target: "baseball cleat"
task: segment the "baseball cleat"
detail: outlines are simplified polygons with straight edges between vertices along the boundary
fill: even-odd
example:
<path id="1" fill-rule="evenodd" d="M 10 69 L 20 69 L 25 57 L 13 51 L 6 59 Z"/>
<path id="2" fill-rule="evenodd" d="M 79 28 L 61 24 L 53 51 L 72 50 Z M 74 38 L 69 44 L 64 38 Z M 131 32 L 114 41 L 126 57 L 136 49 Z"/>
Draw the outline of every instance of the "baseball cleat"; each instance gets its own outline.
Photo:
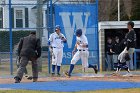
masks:
<path id="1" fill-rule="evenodd" d="M 57 72 L 57 76 L 60 77 L 62 75 L 58 73 Z"/>
<path id="2" fill-rule="evenodd" d="M 55 75 L 55 73 L 51 73 L 51 76 L 54 77 Z"/>
<path id="3" fill-rule="evenodd" d="M 72 76 L 70 75 L 69 74 L 67 71 L 64 73 L 66 77 L 70 78 Z"/>
<path id="4" fill-rule="evenodd" d="M 97 66 L 95 64 L 94 69 L 94 70 L 97 75 L 98 71 Z"/>

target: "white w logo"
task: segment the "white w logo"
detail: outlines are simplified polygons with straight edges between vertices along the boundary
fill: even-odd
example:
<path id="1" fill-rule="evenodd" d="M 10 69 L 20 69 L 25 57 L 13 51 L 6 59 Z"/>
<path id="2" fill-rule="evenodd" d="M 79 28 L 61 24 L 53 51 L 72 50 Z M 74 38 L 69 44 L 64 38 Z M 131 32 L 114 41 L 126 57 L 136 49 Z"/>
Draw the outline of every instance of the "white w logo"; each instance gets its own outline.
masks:
<path id="1" fill-rule="evenodd" d="M 71 12 L 73 13 L 69 12 L 60 12 L 59 15 L 61 16 L 63 23 L 66 36 L 68 44 L 68 48 L 71 48 L 72 47 L 72 43 L 74 31 L 75 28 L 79 28 L 84 29 L 87 27 L 88 17 L 89 19 L 90 13 L 88 12 Z M 70 21 L 70 17 L 71 15 L 73 19 L 71 20 Z"/>

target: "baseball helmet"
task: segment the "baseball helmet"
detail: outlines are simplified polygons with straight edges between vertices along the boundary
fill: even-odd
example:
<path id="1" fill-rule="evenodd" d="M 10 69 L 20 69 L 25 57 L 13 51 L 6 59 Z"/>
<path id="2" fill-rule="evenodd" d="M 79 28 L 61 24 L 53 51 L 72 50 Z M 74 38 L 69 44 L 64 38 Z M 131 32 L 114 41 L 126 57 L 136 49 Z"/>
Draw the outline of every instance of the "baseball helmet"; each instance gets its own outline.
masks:
<path id="1" fill-rule="evenodd" d="M 55 31 L 60 30 L 61 30 L 60 25 L 56 25 L 55 27 Z"/>
<path id="2" fill-rule="evenodd" d="M 79 36 L 77 35 L 81 36 L 82 34 L 82 29 L 77 29 L 76 32 L 76 36 Z"/>

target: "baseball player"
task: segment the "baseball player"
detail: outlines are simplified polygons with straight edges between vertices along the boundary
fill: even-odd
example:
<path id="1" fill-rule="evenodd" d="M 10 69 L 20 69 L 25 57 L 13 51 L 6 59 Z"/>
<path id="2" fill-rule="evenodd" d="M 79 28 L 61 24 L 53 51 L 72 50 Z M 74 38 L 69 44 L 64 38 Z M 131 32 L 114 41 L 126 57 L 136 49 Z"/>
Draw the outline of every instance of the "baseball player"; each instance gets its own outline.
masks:
<path id="1" fill-rule="evenodd" d="M 124 40 L 123 41 L 125 42 L 123 42 L 125 46 L 125 48 L 120 54 L 118 57 L 118 68 L 116 72 L 120 71 L 122 67 L 123 68 L 128 72 L 128 76 L 130 73 L 129 67 L 126 62 L 130 60 L 132 60 L 134 59 L 129 57 L 134 53 L 134 49 L 136 45 L 136 34 L 133 28 L 134 26 L 134 22 L 131 21 L 127 23 L 127 27 L 129 31 L 126 35 Z M 134 62 L 133 61 L 131 62 L 130 63 L 130 64 Z"/>
<path id="2" fill-rule="evenodd" d="M 97 67 L 95 64 L 94 66 L 90 64 L 88 64 L 89 51 L 88 50 L 88 42 L 87 37 L 83 34 L 82 33 L 82 29 L 77 29 L 76 32 L 76 40 L 77 38 L 76 42 L 77 41 L 75 45 L 75 47 L 73 51 L 73 54 L 75 51 L 75 53 L 71 61 L 71 63 L 70 68 L 68 72 L 65 72 L 65 75 L 68 77 L 70 77 L 72 72 L 74 68 L 74 66 L 80 58 L 82 62 L 82 66 L 85 68 L 93 68 L 96 74 L 97 74 Z M 76 51 L 77 48 L 77 53 Z"/>
<path id="3" fill-rule="evenodd" d="M 57 65 L 57 76 L 60 76 L 60 69 L 62 61 L 63 56 L 63 52 L 64 42 L 65 44 L 67 40 L 66 40 L 65 36 L 61 33 L 61 29 L 59 25 L 56 25 L 55 30 L 55 32 L 51 34 L 49 39 L 49 43 L 48 43 L 52 49 L 52 76 L 56 75 L 55 74 L 55 69 Z"/>
<path id="4" fill-rule="evenodd" d="M 127 62 L 129 65 L 129 67 L 132 71 L 134 68 L 133 61 L 133 57 L 134 49 L 136 46 L 136 34 L 133 28 L 134 26 L 134 22 L 130 21 L 127 23 L 127 27 L 129 31 L 126 35 L 125 38 L 125 47 L 127 47 L 127 50 L 130 56 L 131 60 L 128 62 Z"/>

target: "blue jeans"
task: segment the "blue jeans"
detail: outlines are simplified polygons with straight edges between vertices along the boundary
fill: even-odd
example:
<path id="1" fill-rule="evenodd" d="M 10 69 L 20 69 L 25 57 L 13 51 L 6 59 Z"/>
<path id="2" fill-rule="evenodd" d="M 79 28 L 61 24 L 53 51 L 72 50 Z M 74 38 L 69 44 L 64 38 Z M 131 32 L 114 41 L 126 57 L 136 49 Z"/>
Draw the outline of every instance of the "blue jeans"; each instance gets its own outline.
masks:
<path id="1" fill-rule="evenodd" d="M 118 63 L 118 57 L 119 55 L 118 54 L 114 54 L 113 57 L 113 70 L 114 68 L 114 64 Z"/>
<path id="2" fill-rule="evenodd" d="M 130 65 L 128 65 L 131 71 L 132 69 L 133 71 L 134 67 L 133 58 L 134 48 L 129 48 L 128 52 L 130 56 L 131 60 L 128 62 L 126 62 Z"/>
<path id="3" fill-rule="evenodd" d="M 113 55 L 108 55 L 107 53 L 107 61 L 108 69 L 110 72 L 113 68 Z"/>

